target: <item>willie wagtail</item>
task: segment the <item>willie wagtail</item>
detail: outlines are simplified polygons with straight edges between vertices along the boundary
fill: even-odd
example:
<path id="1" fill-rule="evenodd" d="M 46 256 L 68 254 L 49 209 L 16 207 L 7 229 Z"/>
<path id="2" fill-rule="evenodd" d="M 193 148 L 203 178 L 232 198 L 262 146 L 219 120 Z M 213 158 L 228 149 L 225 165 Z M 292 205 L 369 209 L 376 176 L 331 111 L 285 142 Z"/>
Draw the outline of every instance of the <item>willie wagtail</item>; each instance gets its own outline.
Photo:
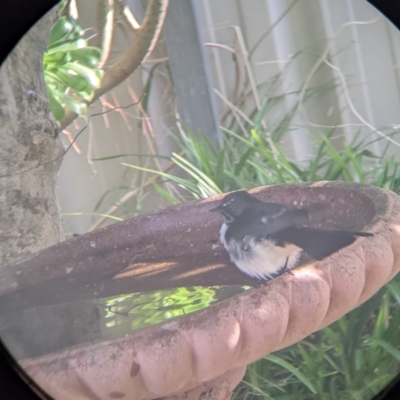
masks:
<path id="1" fill-rule="evenodd" d="M 267 280 L 285 271 L 289 271 L 295 267 L 303 250 L 316 260 L 320 260 L 351 244 L 356 240 L 356 236 L 373 236 L 373 233 L 317 229 L 304 226 L 308 220 L 308 211 L 304 209 L 291 209 L 282 204 L 265 202 L 259 200 L 243 190 L 239 190 L 226 195 L 217 207 L 210 210 L 212 212 L 217 212 L 223 215 L 224 221 L 220 230 L 220 240 L 229 254 L 233 263 L 243 272 L 248 275 L 263 280 Z"/>

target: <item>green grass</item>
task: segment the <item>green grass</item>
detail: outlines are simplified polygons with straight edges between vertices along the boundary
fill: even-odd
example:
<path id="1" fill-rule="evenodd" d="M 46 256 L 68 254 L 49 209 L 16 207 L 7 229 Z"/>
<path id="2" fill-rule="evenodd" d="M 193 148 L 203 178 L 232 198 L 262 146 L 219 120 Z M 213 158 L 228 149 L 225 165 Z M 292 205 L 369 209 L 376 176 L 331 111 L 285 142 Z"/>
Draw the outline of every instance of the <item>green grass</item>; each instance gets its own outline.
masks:
<path id="1" fill-rule="evenodd" d="M 366 183 L 398 192 L 400 188 L 400 164 L 393 157 L 387 157 L 388 145 L 380 155 L 373 154 L 368 148 L 375 140 L 369 141 L 356 135 L 350 143 L 345 143 L 342 151 L 337 150 L 330 140 L 335 132 L 334 128 L 325 135 L 321 134 L 312 138 L 316 147 L 315 154 L 311 160 L 301 163 L 296 162 L 287 155 L 276 141 L 266 135 L 262 135 L 253 129 L 246 138 L 230 130 L 223 130 L 223 145 L 218 151 L 203 134 L 198 138 L 189 132 L 186 138 L 177 139 L 184 155 L 173 154 L 170 159 L 184 174 L 176 174 L 166 173 L 128 164 L 123 164 L 145 172 L 158 174 L 166 181 L 175 183 L 187 193 L 186 199 L 205 198 L 229 191 L 258 186 L 286 183 L 309 182 L 325 180 L 339 180 Z M 177 201 L 166 189 L 158 193 L 170 202 Z"/>
<path id="2" fill-rule="evenodd" d="M 372 298 L 361 306 L 334 323 L 302 341 L 265 358 L 249 366 L 245 378 L 235 392 L 235 399 L 294 399 L 298 400 L 313 399 L 339 400 L 354 399 L 370 399 L 395 377 L 400 372 L 400 338 L 399 334 L 400 316 L 399 300 L 400 288 L 398 282 L 392 281 Z"/>

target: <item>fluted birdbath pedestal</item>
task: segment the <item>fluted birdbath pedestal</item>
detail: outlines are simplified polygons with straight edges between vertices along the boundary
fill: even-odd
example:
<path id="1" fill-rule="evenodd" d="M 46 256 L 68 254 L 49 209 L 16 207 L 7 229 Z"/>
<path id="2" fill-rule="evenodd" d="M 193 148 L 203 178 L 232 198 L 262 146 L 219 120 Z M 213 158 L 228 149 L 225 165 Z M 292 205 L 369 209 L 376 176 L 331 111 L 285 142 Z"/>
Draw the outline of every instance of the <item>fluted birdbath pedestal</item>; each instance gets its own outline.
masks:
<path id="1" fill-rule="evenodd" d="M 254 189 L 251 193 L 265 201 L 284 203 L 289 206 L 313 208 L 315 204 L 324 205 L 310 215 L 311 226 L 333 229 L 365 230 L 375 233 L 373 237 L 357 239 L 355 243 L 320 262 L 310 263 L 294 270 L 293 275 L 282 275 L 269 283 L 202 310 L 146 329 L 135 331 L 118 339 L 85 344 L 35 358 L 20 360 L 20 364 L 45 391 L 57 400 L 162 399 L 229 399 L 233 390 L 243 377 L 246 366 L 272 352 L 283 348 L 330 324 L 368 299 L 400 270 L 400 197 L 389 191 L 355 183 L 320 182 L 312 184 L 280 185 Z M 0 278 L 0 304 L 16 302 L 22 292 L 28 293 L 37 304 L 48 304 L 98 296 L 99 280 L 103 279 L 101 297 L 136 291 L 155 290 L 182 286 L 251 284 L 255 282 L 234 268 L 223 248 L 215 246 L 221 222 L 219 217 L 208 212 L 220 198 L 215 198 L 166 208 L 160 212 L 131 219 L 70 240 L 44 250 L 11 270 L 2 271 Z"/>

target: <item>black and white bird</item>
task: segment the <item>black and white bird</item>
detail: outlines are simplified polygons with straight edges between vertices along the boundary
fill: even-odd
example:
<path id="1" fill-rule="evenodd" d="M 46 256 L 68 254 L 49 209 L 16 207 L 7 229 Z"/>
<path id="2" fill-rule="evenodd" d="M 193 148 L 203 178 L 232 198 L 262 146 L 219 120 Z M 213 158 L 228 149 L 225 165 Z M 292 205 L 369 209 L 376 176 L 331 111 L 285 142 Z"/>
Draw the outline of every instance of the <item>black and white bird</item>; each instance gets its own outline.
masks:
<path id="1" fill-rule="evenodd" d="M 241 190 L 226 195 L 217 207 L 209 211 L 221 213 L 225 220 L 220 230 L 220 240 L 229 254 L 232 262 L 244 273 L 260 280 L 268 280 L 281 273 L 292 269 L 296 267 L 303 250 L 316 260 L 321 260 L 355 241 L 357 236 L 373 236 L 373 233 L 317 229 L 304 226 L 308 220 L 308 211 L 304 209 L 291 209 L 282 204 L 265 202 L 259 200 L 245 191 Z"/>

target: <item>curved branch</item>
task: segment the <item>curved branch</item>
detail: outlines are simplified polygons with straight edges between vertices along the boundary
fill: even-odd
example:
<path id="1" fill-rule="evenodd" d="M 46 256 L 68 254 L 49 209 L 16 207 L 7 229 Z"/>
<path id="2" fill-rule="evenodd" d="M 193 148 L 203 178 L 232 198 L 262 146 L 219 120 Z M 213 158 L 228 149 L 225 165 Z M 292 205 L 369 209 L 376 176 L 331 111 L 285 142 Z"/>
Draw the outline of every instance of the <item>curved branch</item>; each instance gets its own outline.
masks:
<path id="1" fill-rule="evenodd" d="M 136 32 L 139 28 L 140 30 L 140 25 L 130 10 L 129 6 L 125 6 L 121 1 L 117 3 L 118 7 L 117 9 L 125 22 L 130 28 L 133 32 Z"/>
<path id="2" fill-rule="evenodd" d="M 148 54 L 152 51 L 156 43 L 162 28 L 166 13 L 168 4 L 168 0 L 149 0 L 144 19 L 140 28 L 136 31 L 137 33 L 130 46 L 123 57 L 112 67 L 105 73 L 100 87 L 95 89 L 93 98 L 85 104 L 89 105 L 92 104 L 101 96 L 119 84 L 135 71 Z M 70 110 L 67 110 L 63 119 L 60 123 L 60 130 L 65 128 L 79 115 Z"/>
<path id="3" fill-rule="evenodd" d="M 103 68 L 107 61 L 111 52 L 111 48 L 112 44 L 114 29 L 114 0 L 98 0 L 97 9 L 97 31 L 96 44 L 101 50 L 101 59 L 99 68 Z"/>

